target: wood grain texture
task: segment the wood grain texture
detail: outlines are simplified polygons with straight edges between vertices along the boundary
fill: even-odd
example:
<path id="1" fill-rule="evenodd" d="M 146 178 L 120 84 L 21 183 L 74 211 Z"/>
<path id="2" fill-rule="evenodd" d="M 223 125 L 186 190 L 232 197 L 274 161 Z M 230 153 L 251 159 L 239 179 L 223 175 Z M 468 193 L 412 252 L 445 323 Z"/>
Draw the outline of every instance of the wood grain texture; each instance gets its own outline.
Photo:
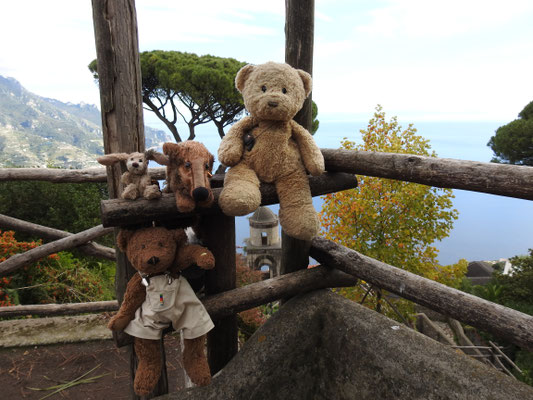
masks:
<path id="1" fill-rule="evenodd" d="M 520 166 L 451 159 L 445 159 L 405 154 L 370 152 L 341 149 L 321 149 L 325 159 L 327 171 L 349 172 L 358 174 L 413 182 L 435 187 L 459 189 L 481 192 L 523 199 L 533 200 L 533 168 L 526 166 Z"/>

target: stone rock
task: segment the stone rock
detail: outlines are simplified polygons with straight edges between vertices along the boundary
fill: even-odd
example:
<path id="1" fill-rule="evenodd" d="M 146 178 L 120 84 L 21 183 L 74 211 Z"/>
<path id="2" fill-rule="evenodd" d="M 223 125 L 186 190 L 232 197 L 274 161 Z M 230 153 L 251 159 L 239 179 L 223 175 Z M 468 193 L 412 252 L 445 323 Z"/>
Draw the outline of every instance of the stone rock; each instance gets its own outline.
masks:
<path id="1" fill-rule="evenodd" d="M 444 399 L 493 399 L 533 399 L 533 388 L 513 379 L 423 335 L 377 313 L 326 290 L 319 290 L 292 299 L 247 341 L 241 350 L 215 378 L 210 386 L 194 388 L 160 397 L 169 400 L 199 400 L 222 399 L 226 400 L 319 399 L 335 400 L 354 399 L 417 399 L 421 400 Z"/>

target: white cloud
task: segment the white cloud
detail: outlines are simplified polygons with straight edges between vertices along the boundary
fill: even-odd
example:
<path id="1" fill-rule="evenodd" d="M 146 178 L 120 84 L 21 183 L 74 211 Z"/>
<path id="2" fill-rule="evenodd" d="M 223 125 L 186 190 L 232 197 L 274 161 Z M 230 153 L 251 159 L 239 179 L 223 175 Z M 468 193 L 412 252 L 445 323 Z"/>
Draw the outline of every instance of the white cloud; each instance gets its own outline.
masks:
<path id="1" fill-rule="evenodd" d="M 356 29 L 365 33 L 387 37 L 446 37 L 495 28 L 508 23 L 514 19 L 532 10 L 533 4 L 526 0 L 510 0 L 506 1 L 486 0 L 450 0 L 443 2 L 420 0 L 389 0 L 384 7 L 370 10 L 368 14 L 370 21 L 366 24 L 360 26 Z"/>

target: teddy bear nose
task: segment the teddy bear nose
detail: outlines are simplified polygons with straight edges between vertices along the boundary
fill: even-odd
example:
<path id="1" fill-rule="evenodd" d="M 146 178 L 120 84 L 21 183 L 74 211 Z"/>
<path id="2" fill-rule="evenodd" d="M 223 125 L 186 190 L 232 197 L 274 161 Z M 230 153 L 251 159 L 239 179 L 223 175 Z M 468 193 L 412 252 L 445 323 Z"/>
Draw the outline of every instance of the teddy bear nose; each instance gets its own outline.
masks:
<path id="1" fill-rule="evenodd" d="M 134 168 L 138 168 L 139 164 L 135 162 L 136 163 L 132 163 L 132 165 Z"/>
<path id="2" fill-rule="evenodd" d="M 272 101 L 268 101 L 268 106 L 272 107 L 274 108 L 278 106 L 278 102 Z"/>
<path id="3" fill-rule="evenodd" d="M 152 265 L 156 265 L 159 261 L 159 258 L 155 256 L 151 257 L 148 261 L 148 264 Z"/>
<path id="4" fill-rule="evenodd" d="M 203 187 L 199 187 L 195 189 L 194 189 L 192 193 L 193 197 L 195 201 L 202 201 L 206 200 L 209 196 L 209 192 L 207 188 Z"/>

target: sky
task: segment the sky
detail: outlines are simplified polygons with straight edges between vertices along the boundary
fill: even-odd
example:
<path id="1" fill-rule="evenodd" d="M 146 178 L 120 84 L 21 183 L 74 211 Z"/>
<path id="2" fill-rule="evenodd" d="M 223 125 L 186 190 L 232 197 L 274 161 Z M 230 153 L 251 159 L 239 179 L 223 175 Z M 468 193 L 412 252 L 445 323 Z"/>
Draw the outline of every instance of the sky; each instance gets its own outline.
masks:
<path id="1" fill-rule="evenodd" d="M 381 104 L 388 113 L 400 116 L 406 120 L 474 121 L 511 121 L 532 100 L 533 84 L 533 2 L 526 0 L 493 1 L 463 0 L 434 1 L 418 0 L 381 0 L 375 1 L 315 0 L 314 97 L 322 119 L 341 120 L 368 120 L 377 104 Z M 0 75 L 14 77 L 33 93 L 67 102 L 99 104 L 99 92 L 86 66 L 96 57 L 91 1 L 53 0 L 0 1 L 1 24 Z M 198 0 L 191 2 L 167 0 L 136 0 L 140 50 L 178 50 L 233 58 L 255 64 L 270 61 L 284 62 L 284 33 L 285 9 L 283 0 Z"/>
<path id="2" fill-rule="evenodd" d="M 512 120 L 533 98 L 533 0 L 455 0 L 439 1 L 417 0 L 315 0 L 315 31 L 313 81 L 313 100 L 318 104 L 321 127 L 316 139 L 320 147 L 337 147 L 340 139 L 358 131 L 371 118 L 377 104 L 382 106 L 388 117 L 395 115 L 403 127 L 414 121 L 420 135 L 429 139 L 440 157 L 489 162 L 492 154 L 486 143 L 497 127 Z M 99 91 L 86 65 L 96 57 L 91 0 L 18 0 L 0 2 L 0 75 L 12 77 L 36 94 L 65 102 L 99 104 Z M 255 64 L 271 61 L 284 62 L 284 42 L 285 6 L 283 0 L 203 0 L 187 1 L 165 0 L 136 0 L 140 51 L 173 50 L 228 57 Z M 461 213 L 451 236 L 440 246 L 443 263 L 451 263 L 463 257 L 470 259 L 493 259 L 527 253 L 533 232 L 530 222 L 533 209 L 533 202 L 458 191 L 455 205 Z M 199 134 L 200 138 L 215 155 L 219 136 Z M 145 124 L 165 130 L 152 113 L 145 112 Z"/>

